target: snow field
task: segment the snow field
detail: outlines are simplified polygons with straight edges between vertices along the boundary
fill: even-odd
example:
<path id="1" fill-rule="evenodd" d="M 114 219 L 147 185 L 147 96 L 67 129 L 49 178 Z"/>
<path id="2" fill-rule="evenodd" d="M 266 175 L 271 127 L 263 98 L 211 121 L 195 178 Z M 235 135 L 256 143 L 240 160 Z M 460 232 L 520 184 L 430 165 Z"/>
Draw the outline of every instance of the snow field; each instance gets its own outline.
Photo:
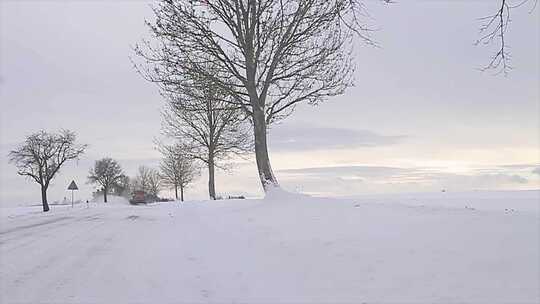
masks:
<path id="1" fill-rule="evenodd" d="M 125 303 L 472 303 L 540 303 L 540 220 L 535 208 L 539 192 L 521 193 L 491 196 L 498 206 L 483 208 L 490 196 L 470 193 L 460 201 L 458 197 L 370 197 L 351 199 L 326 199 L 283 193 L 273 193 L 263 200 L 204 201 L 181 203 L 162 203 L 145 206 L 133 206 L 117 201 L 107 205 L 100 203 L 72 208 L 54 208 L 49 214 L 16 212 L 16 216 L 4 211 L 0 216 L 0 302 Z"/>

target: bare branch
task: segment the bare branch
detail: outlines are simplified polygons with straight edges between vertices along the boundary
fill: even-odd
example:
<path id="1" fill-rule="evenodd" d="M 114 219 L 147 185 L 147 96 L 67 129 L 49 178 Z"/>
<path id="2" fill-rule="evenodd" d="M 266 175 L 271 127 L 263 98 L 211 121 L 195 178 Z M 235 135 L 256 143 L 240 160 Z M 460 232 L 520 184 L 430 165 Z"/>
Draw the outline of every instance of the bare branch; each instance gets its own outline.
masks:
<path id="1" fill-rule="evenodd" d="M 474 45 L 487 45 L 498 44 L 497 50 L 495 52 L 491 57 L 490 62 L 479 70 L 483 71 L 494 71 L 495 74 L 502 74 L 506 75 L 512 70 L 512 66 L 510 65 L 511 55 L 509 51 L 509 47 L 505 38 L 505 35 L 511 22 L 511 10 L 522 6 L 533 1 L 533 4 L 530 12 L 536 8 L 538 0 L 522 0 L 515 5 L 511 5 L 509 0 L 500 0 L 498 10 L 493 14 L 478 19 L 482 22 L 480 29 L 480 36 Z"/>

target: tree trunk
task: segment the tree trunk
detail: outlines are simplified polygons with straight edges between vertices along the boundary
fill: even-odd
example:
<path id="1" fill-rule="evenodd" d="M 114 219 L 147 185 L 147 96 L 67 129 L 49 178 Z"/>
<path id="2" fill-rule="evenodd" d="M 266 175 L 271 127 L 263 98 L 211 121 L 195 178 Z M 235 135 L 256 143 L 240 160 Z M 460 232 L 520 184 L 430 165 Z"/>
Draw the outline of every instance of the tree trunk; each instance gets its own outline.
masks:
<path id="1" fill-rule="evenodd" d="M 183 186 L 180 187 L 181 193 L 181 200 L 183 203 L 184 199 L 184 191 Z"/>
<path id="2" fill-rule="evenodd" d="M 215 167 L 214 163 L 213 154 L 209 153 L 208 167 L 209 175 L 208 186 L 210 199 L 214 200 L 216 199 L 215 186 Z"/>
<path id="3" fill-rule="evenodd" d="M 260 109 L 254 109 L 257 107 L 254 107 L 253 117 L 254 129 L 255 149 L 256 161 L 259 175 L 261 183 L 265 192 L 274 187 L 279 187 L 279 184 L 271 168 L 269 156 L 267 146 L 267 129 L 264 111 Z"/>
<path id="4" fill-rule="evenodd" d="M 48 212 L 50 210 L 49 207 L 47 200 L 47 188 L 43 186 L 41 186 L 41 194 L 42 198 L 43 212 Z"/>
<path id="5" fill-rule="evenodd" d="M 104 202 L 107 203 L 107 188 L 103 188 L 104 198 Z"/>
<path id="6" fill-rule="evenodd" d="M 178 199 L 178 186 L 176 183 L 174 186 L 175 192 L 175 197 L 177 201 Z"/>

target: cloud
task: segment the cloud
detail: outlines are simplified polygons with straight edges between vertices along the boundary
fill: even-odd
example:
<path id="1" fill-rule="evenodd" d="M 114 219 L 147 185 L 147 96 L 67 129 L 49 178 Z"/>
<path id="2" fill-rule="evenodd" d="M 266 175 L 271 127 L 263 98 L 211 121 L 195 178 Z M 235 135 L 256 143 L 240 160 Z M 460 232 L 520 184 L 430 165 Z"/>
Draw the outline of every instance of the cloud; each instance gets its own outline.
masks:
<path id="1" fill-rule="evenodd" d="M 519 164 L 503 165 L 491 168 L 483 169 L 483 173 L 494 173 L 492 174 L 501 173 L 506 173 L 510 172 L 514 174 L 529 176 L 534 179 L 539 177 L 534 175 L 540 175 L 540 164 L 536 163 L 530 163 L 528 164 Z"/>
<path id="2" fill-rule="evenodd" d="M 316 167 L 296 169 L 277 170 L 281 173 L 290 176 L 308 176 L 327 177 L 331 176 L 348 177 L 361 177 L 365 178 L 376 177 L 386 177 L 405 173 L 411 171 L 408 169 L 399 168 L 395 167 L 375 166 L 335 166 L 331 167 Z"/>
<path id="3" fill-rule="evenodd" d="M 478 188 L 491 187 L 496 187 L 509 184 L 524 184 L 528 183 L 528 179 L 516 174 L 483 174 L 479 175 L 456 175 L 448 177 L 445 181 L 447 181 L 451 184 L 459 184 L 465 182 Z"/>
<path id="4" fill-rule="evenodd" d="M 381 135 L 368 130 L 359 130 L 339 128 L 330 128 L 311 126 L 277 126 L 269 131 L 270 145 L 273 149 L 280 150 L 294 150 L 298 151 L 307 150 L 313 150 L 336 149 L 358 147 L 371 147 L 396 144 L 406 137 L 404 136 L 391 136 Z"/>
<path id="5" fill-rule="evenodd" d="M 337 167 L 316 167 L 297 169 L 279 170 L 278 172 L 283 183 L 290 188 L 309 193 L 323 195 L 329 194 L 338 195 L 349 195 L 362 193 L 393 192 L 411 192 L 438 191 L 445 189 L 452 191 L 485 190 L 519 189 L 530 187 L 529 180 L 523 176 L 509 172 L 503 173 L 486 173 L 482 170 L 473 171 L 468 174 L 460 174 L 445 172 L 439 168 L 409 168 L 374 166 L 341 166 Z"/>

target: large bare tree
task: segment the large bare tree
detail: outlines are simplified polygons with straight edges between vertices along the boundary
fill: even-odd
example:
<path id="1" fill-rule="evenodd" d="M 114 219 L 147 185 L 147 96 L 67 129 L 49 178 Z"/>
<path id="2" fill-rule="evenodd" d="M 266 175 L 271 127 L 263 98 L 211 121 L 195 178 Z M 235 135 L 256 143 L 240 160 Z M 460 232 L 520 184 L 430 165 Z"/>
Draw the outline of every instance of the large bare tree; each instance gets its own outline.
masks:
<path id="1" fill-rule="evenodd" d="M 105 204 L 107 201 L 107 195 L 110 190 L 117 184 L 123 181 L 126 177 L 123 172 L 118 162 L 110 158 L 105 158 L 95 161 L 94 168 L 90 168 L 88 179 L 90 183 L 102 185 L 101 186 L 103 190 L 104 200 Z"/>
<path id="2" fill-rule="evenodd" d="M 240 154 L 252 149 L 252 138 L 243 111 L 231 101 L 231 97 L 228 92 L 210 82 L 206 79 L 197 75 L 184 76 L 184 81 L 182 86 L 167 85 L 162 87 L 162 94 L 167 100 L 167 105 L 163 113 L 163 129 L 165 134 L 176 139 L 183 144 L 182 152 L 187 153 L 193 158 L 202 161 L 208 169 L 208 192 L 211 199 L 216 199 L 215 176 L 215 167 L 223 167 L 222 162 L 234 154 Z M 217 71 L 209 65 L 207 69 Z"/>
<path id="3" fill-rule="evenodd" d="M 135 48 L 136 52 L 145 59 L 146 67 L 139 66 L 148 79 L 164 86 L 178 87 L 189 86 L 190 79 L 201 78 L 208 84 L 226 91 L 231 98 L 228 102 L 241 109 L 252 120 L 255 145 L 256 161 L 262 186 L 266 190 L 278 184 L 270 163 L 267 141 L 267 128 L 269 124 L 290 114 L 298 103 L 304 102 L 315 104 L 331 96 L 342 94 L 346 88 L 353 84 L 352 78 L 354 70 L 351 53 L 355 35 L 368 43 L 373 43 L 369 36 L 369 29 L 360 21 L 365 11 L 362 3 L 356 0 L 212 0 L 204 1 L 182 0 L 163 0 L 154 8 L 155 22 L 147 22 L 155 39 Z M 208 69 L 210 63 L 214 68 Z"/>
<path id="4" fill-rule="evenodd" d="M 14 164 L 18 169 L 18 174 L 22 176 L 27 176 L 39 184 L 41 188 L 42 203 L 44 212 L 50 211 L 47 199 L 47 191 L 50 183 L 65 163 L 70 160 L 78 159 L 84 152 L 88 145 L 80 145 L 76 143 L 76 136 L 74 132 L 67 130 L 63 130 L 57 133 L 49 133 L 42 130 L 27 137 L 25 142 L 9 153 L 10 162 Z"/>
<path id="5" fill-rule="evenodd" d="M 190 184 L 199 176 L 199 170 L 195 165 L 193 157 L 186 151 L 185 147 L 179 144 L 173 145 L 164 145 L 160 146 L 160 150 L 163 156 L 160 167 L 162 182 L 164 186 L 174 189 L 176 201 L 179 199 L 178 190 L 180 190 L 180 200 L 184 202 L 184 189 Z"/>

